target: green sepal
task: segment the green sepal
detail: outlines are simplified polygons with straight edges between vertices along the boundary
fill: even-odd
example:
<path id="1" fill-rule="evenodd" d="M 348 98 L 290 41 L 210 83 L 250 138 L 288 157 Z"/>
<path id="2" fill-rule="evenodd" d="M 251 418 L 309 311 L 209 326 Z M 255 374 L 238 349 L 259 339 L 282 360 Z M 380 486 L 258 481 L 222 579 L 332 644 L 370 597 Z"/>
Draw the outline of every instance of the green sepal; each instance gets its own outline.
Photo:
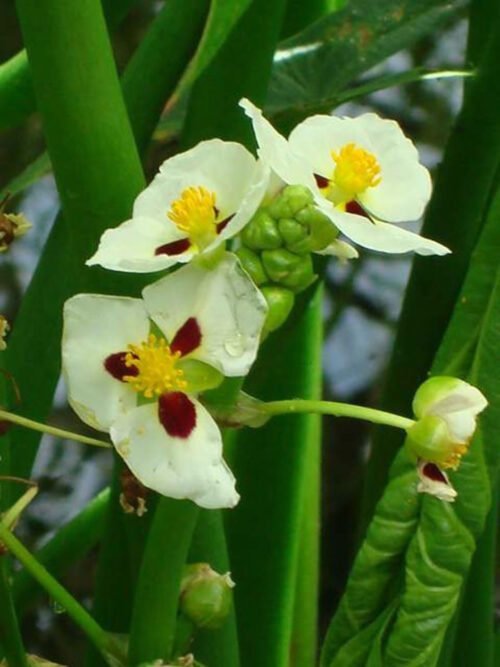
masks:
<path id="1" fill-rule="evenodd" d="M 183 371 L 187 385 L 187 390 L 191 393 L 197 393 L 216 388 L 221 384 L 224 379 L 224 375 L 211 366 L 200 361 L 188 358 L 179 360 L 177 365 L 179 369 Z"/>
<path id="2" fill-rule="evenodd" d="M 238 257 L 243 267 L 247 272 L 255 284 L 259 285 L 267 281 L 268 277 L 265 271 L 259 256 L 253 251 L 246 247 L 241 247 L 235 253 Z"/>
<path id="3" fill-rule="evenodd" d="M 293 218 L 305 207 L 313 203 L 313 196 L 311 192 L 307 187 L 300 185 L 289 185 L 282 190 L 268 207 L 268 211 L 271 216 L 276 219 L 289 218 Z"/>
<path id="4" fill-rule="evenodd" d="M 296 214 L 296 220 L 307 227 L 309 231 L 309 251 L 313 252 L 324 249 L 334 241 L 339 234 L 339 231 L 328 217 L 313 205 L 309 205 Z M 300 252 L 296 247 L 289 247 L 293 252 Z"/>
<path id="5" fill-rule="evenodd" d="M 304 290 L 314 282 L 317 276 L 314 273 L 312 260 L 310 255 L 298 255 L 282 248 L 275 250 L 267 250 L 262 252 L 262 259 L 265 271 L 269 276 L 271 280 L 298 293 Z"/>
<path id="6" fill-rule="evenodd" d="M 269 250 L 276 249 L 282 246 L 282 240 L 279 232 L 277 223 L 266 209 L 259 209 L 250 222 L 244 228 L 241 233 L 242 242 L 247 247 L 254 250 Z"/>
<path id="7" fill-rule="evenodd" d="M 297 244 L 307 239 L 308 235 L 308 231 L 306 227 L 300 223 L 296 218 L 283 218 L 279 220 L 278 225 L 279 231 L 286 247 L 290 250 L 292 245 Z"/>
<path id="8" fill-rule="evenodd" d="M 268 307 L 268 312 L 263 329 L 263 336 L 281 327 L 287 319 L 293 308 L 295 300 L 294 292 L 289 289 L 282 287 L 268 285 L 261 288 L 261 291 L 267 301 Z"/>
<path id="9" fill-rule="evenodd" d="M 411 427 L 407 430 L 407 437 L 405 441 L 405 448 L 413 459 L 415 457 L 441 465 L 445 464 L 456 448 L 457 443 L 452 440 L 448 427 L 445 421 L 439 416 L 430 414 L 421 418 Z"/>

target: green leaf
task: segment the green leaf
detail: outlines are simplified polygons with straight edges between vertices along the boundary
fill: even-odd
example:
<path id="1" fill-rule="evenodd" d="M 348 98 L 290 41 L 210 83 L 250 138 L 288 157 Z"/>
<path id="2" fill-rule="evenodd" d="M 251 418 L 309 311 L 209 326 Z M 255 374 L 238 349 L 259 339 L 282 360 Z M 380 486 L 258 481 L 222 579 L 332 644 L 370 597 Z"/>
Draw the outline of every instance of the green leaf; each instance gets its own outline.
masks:
<path id="1" fill-rule="evenodd" d="M 432 32 L 445 21 L 455 14 L 464 3 L 460 0 L 443 3 L 439 0 L 380 0 L 375 3 L 371 0 L 352 0 L 344 9 L 319 20 L 298 35 L 282 43 L 276 55 L 266 108 L 270 114 L 287 111 L 295 111 L 305 115 L 309 110 L 327 109 L 336 103 L 338 94 L 351 82 L 372 67 L 394 53 L 408 46 L 421 37 Z"/>
<path id="2" fill-rule="evenodd" d="M 32 162 L 19 174 L 8 183 L 0 192 L 0 199 L 2 199 L 8 194 L 14 196 L 20 193 L 28 187 L 36 182 L 45 175 L 51 171 L 51 165 L 50 158 L 47 152 L 44 152 Z"/>
<path id="3" fill-rule="evenodd" d="M 228 2 L 224 0 L 211 0 L 209 13 L 203 34 L 195 54 L 179 85 L 175 97 L 180 97 L 185 91 L 201 74 L 213 59 L 232 31 L 239 19 L 250 5 L 252 0 L 232 0 Z"/>
<path id="4" fill-rule="evenodd" d="M 398 572 L 404 559 L 405 553 L 418 523 L 418 514 L 421 500 L 416 489 L 417 476 L 414 468 L 403 458 L 393 470 L 391 479 L 377 507 L 376 513 L 369 527 L 367 535 L 353 565 L 343 598 L 328 630 L 321 656 L 321 667 L 337 667 L 336 656 L 342 651 L 341 655 L 349 656 L 351 649 L 355 655 L 367 657 L 370 646 L 365 643 L 365 653 L 360 653 L 361 648 L 356 638 L 376 621 L 395 595 L 399 593 L 401 584 Z"/>

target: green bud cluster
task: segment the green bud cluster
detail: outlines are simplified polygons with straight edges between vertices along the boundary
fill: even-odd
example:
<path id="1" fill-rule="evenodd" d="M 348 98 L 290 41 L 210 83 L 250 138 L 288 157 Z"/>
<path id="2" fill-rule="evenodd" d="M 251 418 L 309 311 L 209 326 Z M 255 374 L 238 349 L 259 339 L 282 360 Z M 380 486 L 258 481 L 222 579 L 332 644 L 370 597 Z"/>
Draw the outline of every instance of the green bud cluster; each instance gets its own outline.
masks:
<path id="1" fill-rule="evenodd" d="M 294 305 L 295 295 L 303 291 L 313 283 L 317 278 L 314 272 L 311 253 L 325 248 L 333 242 L 338 232 L 327 217 L 314 206 L 312 193 L 305 186 L 291 185 L 285 187 L 269 204 L 260 208 L 243 230 L 240 237 L 242 246 L 236 252 L 242 264 L 266 298 L 269 309 L 268 316 L 264 329 L 266 334 L 280 327 L 287 319 Z"/>

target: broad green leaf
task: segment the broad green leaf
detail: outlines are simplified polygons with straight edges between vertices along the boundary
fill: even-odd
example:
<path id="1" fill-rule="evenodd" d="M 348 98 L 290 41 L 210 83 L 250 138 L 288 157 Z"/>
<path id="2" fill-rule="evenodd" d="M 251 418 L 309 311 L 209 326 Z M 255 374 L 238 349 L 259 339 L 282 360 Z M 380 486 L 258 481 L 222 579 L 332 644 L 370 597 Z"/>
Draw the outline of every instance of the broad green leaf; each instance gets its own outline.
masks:
<path id="1" fill-rule="evenodd" d="M 444 3 L 438 0 L 352 0 L 344 9 L 319 20 L 301 33 L 281 44 L 276 56 L 266 107 L 271 114 L 287 111 L 306 113 L 311 110 L 327 109 L 336 103 L 337 95 L 351 82 L 372 67 L 394 53 L 408 46 L 421 37 L 433 31 L 453 15 L 464 3 L 459 0 Z"/>
<path id="2" fill-rule="evenodd" d="M 367 535 L 353 565 L 344 595 L 328 631 L 323 647 L 321 659 L 321 667 L 337 667 L 336 656 L 342 649 L 342 655 L 349 655 L 349 649 L 342 647 L 353 646 L 357 656 L 360 649 L 357 640 L 352 644 L 353 639 L 376 621 L 398 591 L 401 584 L 398 572 L 404 559 L 405 553 L 418 523 L 418 514 L 421 500 L 416 489 L 417 478 L 415 468 L 402 458 L 394 469 L 392 478 L 387 487 L 368 530 Z M 366 653 L 362 654 L 365 658 L 370 647 L 366 646 Z"/>
<path id="3" fill-rule="evenodd" d="M 252 0 L 211 0 L 209 13 L 203 34 L 195 54 L 180 83 L 176 96 L 180 96 L 200 75 L 212 60 L 231 32 L 242 15 L 250 5 Z"/>

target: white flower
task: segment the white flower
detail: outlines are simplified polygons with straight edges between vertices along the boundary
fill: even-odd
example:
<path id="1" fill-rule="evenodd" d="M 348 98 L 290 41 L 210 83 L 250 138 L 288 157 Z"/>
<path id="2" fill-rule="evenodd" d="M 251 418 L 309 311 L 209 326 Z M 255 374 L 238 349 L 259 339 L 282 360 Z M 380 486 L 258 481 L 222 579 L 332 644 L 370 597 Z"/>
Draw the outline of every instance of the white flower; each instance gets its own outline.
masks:
<path id="1" fill-rule="evenodd" d="M 239 501 L 234 478 L 223 459 L 221 434 L 213 418 L 196 397 L 199 392 L 217 385 L 224 376 L 246 375 L 255 358 L 267 308 L 265 300 L 240 266 L 235 256 L 227 254 L 212 272 L 195 265 L 189 265 L 149 286 L 143 292 L 143 299 L 81 294 L 68 300 L 64 307 L 63 366 L 70 403 L 79 416 L 90 426 L 110 433 L 111 440 L 131 471 L 142 484 L 166 496 L 191 499 L 203 508 L 232 507 Z"/>
<path id="2" fill-rule="evenodd" d="M 457 378 L 444 376 L 435 376 L 424 382 L 416 392 L 413 403 L 413 410 L 417 420 L 407 431 L 406 446 L 409 452 L 419 460 L 418 471 L 420 482 L 418 488 L 420 492 L 429 493 L 449 502 L 453 501 L 457 495 L 444 471 L 446 468 L 458 469 L 462 456 L 466 453 L 476 429 L 477 416 L 487 407 L 487 400 L 477 388 Z"/>
<path id="3" fill-rule="evenodd" d="M 165 161 L 153 181 L 135 200 L 132 218 L 116 228 L 107 230 L 102 237 L 97 252 L 87 261 L 87 265 L 100 265 L 108 269 L 131 272 L 146 272 L 162 270 L 181 262 L 188 262 L 199 253 L 209 253 L 240 231 L 250 219 L 262 201 L 268 183 L 269 169 L 259 162 L 240 144 L 215 139 L 202 142 L 192 149 Z"/>
<path id="4" fill-rule="evenodd" d="M 259 155 L 286 184 L 299 184 L 309 187 L 313 194 L 316 204 L 344 235 L 359 245 L 375 250 L 391 253 L 414 251 L 423 255 L 435 254 L 442 255 L 450 252 L 445 246 L 388 223 L 416 220 L 421 216 L 431 193 L 431 183 L 428 171 L 418 162 L 418 154 L 412 142 L 406 138 L 396 122 L 382 119 L 375 114 L 369 113 L 353 119 L 319 115 L 307 119 L 293 130 L 288 141 L 275 130 L 252 103 L 245 99 L 239 103 L 251 119 L 259 147 Z"/>

